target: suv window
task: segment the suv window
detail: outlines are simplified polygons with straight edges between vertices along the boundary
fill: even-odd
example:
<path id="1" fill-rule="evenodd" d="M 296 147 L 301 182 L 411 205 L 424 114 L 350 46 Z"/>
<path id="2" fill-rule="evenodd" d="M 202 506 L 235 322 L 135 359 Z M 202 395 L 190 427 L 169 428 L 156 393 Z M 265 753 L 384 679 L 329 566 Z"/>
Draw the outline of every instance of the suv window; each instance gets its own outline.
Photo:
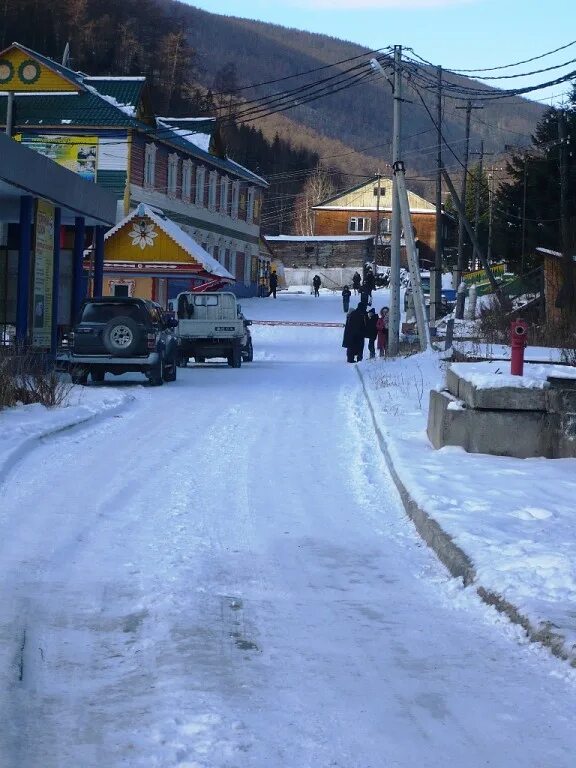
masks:
<path id="1" fill-rule="evenodd" d="M 79 322 L 106 323 L 116 317 L 123 316 L 129 317 L 141 323 L 145 323 L 145 318 L 140 306 L 132 304 L 114 303 L 96 303 L 85 305 Z"/>

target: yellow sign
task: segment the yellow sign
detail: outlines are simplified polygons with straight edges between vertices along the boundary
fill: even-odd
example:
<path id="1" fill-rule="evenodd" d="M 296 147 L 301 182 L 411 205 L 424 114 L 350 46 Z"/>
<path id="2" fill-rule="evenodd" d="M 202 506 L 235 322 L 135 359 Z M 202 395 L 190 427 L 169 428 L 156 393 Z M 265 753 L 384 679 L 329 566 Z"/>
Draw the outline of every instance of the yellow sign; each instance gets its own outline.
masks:
<path id="1" fill-rule="evenodd" d="M 40 199 L 37 205 L 35 228 L 33 312 L 33 346 L 39 348 L 50 348 L 51 344 L 53 292 L 54 244 L 54 205 Z"/>
<path id="2" fill-rule="evenodd" d="M 19 134 L 14 137 L 28 147 L 51 159 L 58 164 L 76 173 L 87 180 L 96 182 L 97 169 L 98 137 L 92 136 L 39 135 L 28 134 Z"/>

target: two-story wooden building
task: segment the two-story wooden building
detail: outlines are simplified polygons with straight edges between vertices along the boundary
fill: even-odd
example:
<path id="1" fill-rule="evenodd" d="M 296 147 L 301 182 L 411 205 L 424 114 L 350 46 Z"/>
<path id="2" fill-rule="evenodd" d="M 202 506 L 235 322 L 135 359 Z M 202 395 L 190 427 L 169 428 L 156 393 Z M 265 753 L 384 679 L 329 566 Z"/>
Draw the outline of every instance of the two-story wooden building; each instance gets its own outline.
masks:
<path id="1" fill-rule="evenodd" d="M 262 194 L 268 185 L 265 180 L 227 157 L 214 120 L 160 118 L 153 114 L 147 82 L 144 77 L 91 77 L 75 71 L 19 44 L 15 43 L 0 53 L 0 122 L 15 139 L 116 194 L 118 204 L 118 221 L 142 203 L 158 209 L 175 222 L 236 277 L 233 289 L 240 295 L 255 295 L 263 261 L 269 260 L 269 254 L 260 247 L 260 215 Z M 174 282 L 170 289 L 176 291 L 183 288 Z"/>
<path id="2" fill-rule="evenodd" d="M 390 265 L 390 251 L 392 204 L 392 179 L 372 179 L 337 194 L 313 207 L 314 223 L 314 235 L 319 236 L 372 236 L 374 240 L 373 253 L 370 260 L 376 260 L 379 265 Z M 433 264 L 436 245 L 436 206 L 413 192 L 408 192 L 410 210 L 421 266 L 426 267 Z M 443 210 L 443 224 L 445 243 L 450 243 L 454 232 L 454 219 Z M 404 247 L 402 248 L 403 265 L 406 266 Z"/>

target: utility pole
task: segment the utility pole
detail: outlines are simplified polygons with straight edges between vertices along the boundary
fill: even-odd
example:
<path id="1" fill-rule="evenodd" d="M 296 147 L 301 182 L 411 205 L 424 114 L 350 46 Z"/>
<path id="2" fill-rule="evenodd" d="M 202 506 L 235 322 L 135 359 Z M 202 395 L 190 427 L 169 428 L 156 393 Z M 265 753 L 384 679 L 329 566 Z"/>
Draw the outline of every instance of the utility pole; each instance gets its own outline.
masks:
<path id="1" fill-rule="evenodd" d="M 527 193 L 527 177 L 528 157 L 528 153 L 525 149 L 524 153 L 523 174 L 523 193 L 522 216 L 521 252 L 521 274 L 523 275 L 525 271 L 525 253 L 526 231 L 526 215 Z"/>
<path id="2" fill-rule="evenodd" d="M 376 229 L 374 253 L 373 270 L 374 277 L 376 277 L 377 272 L 378 252 L 378 247 L 380 236 L 380 205 L 381 183 L 381 175 L 379 171 L 376 176 L 377 180 L 377 191 L 376 193 L 377 197 L 376 220 Z"/>
<path id="3" fill-rule="evenodd" d="M 393 174 L 391 237 L 390 303 L 389 336 L 389 350 L 391 355 L 397 355 L 399 348 L 400 318 L 400 275 L 401 253 L 401 216 L 399 202 L 397 176 Z M 393 138 L 392 155 L 393 167 L 400 159 L 401 135 L 401 113 L 402 97 L 401 88 L 402 46 L 394 45 L 394 83 L 393 106 Z"/>
<path id="4" fill-rule="evenodd" d="M 478 238 L 478 234 L 480 214 L 481 190 L 483 175 L 484 145 L 483 139 L 480 144 L 480 152 L 475 154 L 479 154 L 479 161 L 477 169 L 475 197 L 474 232 L 477 240 Z M 478 251 L 474 247 L 473 252 L 473 266 L 475 270 L 479 257 Z"/>
<path id="5" fill-rule="evenodd" d="M 574 305 L 575 297 L 574 272 L 569 225 L 568 204 L 567 194 L 568 186 L 567 169 L 568 145 L 570 138 L 567 134 L 564 108 L 557 111 L 559 151 L 560 211 L 560 225 L 562 260 L 562 267 L 563 283 L 556 303 L 561 308 L 563 317 L 567 320 L 573 319 L 576 313 L 576 309 Z"/>
<path id="6" fill-rule="evenodd" d="M 436 238 L 435 249 L 435 263 L 431 281 L 430 312 L 430 321 L 432 322 L 438 319 L 441 313 L 441 286 L 442 272 L 443 238 L 442 195 L 442 78 L 442 67 L 438 66 L 437 71 L 437 78 L 438 82 L 437 91 L 437 165 L 435 199 L 436 212 L 435 217 L 435 234 Z"/>

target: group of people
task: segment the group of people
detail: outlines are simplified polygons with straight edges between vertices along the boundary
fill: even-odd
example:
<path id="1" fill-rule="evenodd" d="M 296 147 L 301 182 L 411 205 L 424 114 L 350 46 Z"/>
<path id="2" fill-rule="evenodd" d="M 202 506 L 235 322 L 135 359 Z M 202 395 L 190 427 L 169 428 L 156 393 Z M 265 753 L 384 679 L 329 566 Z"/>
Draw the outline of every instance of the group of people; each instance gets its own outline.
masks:
<path id="1" fill-rule="evenodd" d="M 348 364 L 363 360 L 365 340 L 367 339 L 370 358 L 375 358 L 377 349 L 381 357 L 385 356 L 388 344 L 389 312 L 388 307 L 383 307 L 377 316 L 375 309 L 368 310 L 368 304 L 361 300 L 356 309 L 350 310 L 347 315 L 342 345 L 346 350 Z"/>

